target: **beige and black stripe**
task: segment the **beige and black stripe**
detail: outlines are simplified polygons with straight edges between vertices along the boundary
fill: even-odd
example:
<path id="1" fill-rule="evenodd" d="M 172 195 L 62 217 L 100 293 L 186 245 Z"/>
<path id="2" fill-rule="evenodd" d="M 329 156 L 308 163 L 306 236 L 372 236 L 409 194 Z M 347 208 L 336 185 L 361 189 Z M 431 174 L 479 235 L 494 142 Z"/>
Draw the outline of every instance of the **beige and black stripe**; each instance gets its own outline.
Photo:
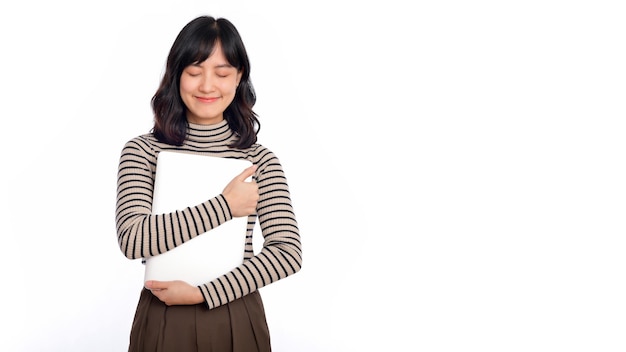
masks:
<path id="1" fill-rule="evenodd" d="M 130 259 L 147 258 L 167 251 L 232 219 L 226 200 L 221 194 L 200 204 L 168 214 L 151 214 L 152 194 L 158 153 L 162 150 L 174 149 L 192 153 L 197 153 L 228 158 L 245 158 L 258 166 L 255 177 L 259 187 L 260 198 L 257 207 L 257 214 L 264 241 L 262 250 L 255 256 L 251 245 L 256 216 L 249 216 L 244 261 L 242 265 L 214 280 L 200 286 L 208 307 L 213 308 L 239 298 L 264 286 L 293 274 L 300 270 L 302 259 L 300 236 L 285 175 L 278 159 L 269 149 L 257 144 L 245 150 L 232 149 L 227 146 L 237 137 L 224 121 L 220 124 L 208 126 L 190 124 L 188 138 L 181 148 L 159 142 L 150 134 L 139 136 L 127 142 L 121 152 L 118 173 L 116 217 L 117 236 L 121 251 Z"/>

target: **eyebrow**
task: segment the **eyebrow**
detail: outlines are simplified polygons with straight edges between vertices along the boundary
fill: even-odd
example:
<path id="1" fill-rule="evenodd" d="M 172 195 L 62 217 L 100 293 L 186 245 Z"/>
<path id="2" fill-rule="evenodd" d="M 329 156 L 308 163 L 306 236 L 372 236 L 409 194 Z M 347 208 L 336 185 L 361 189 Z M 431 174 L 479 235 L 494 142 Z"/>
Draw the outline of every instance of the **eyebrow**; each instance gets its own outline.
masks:
<path id="1" fill-rule="evenodd" d="M 235 67 L 227 63 L 223 64 L 221 64 L 214 67 L 216 68 L 233 68 Z M 199 62 L 195 62 L 190 65 L 196 67 L 201 67 L 201 63 Z"/>

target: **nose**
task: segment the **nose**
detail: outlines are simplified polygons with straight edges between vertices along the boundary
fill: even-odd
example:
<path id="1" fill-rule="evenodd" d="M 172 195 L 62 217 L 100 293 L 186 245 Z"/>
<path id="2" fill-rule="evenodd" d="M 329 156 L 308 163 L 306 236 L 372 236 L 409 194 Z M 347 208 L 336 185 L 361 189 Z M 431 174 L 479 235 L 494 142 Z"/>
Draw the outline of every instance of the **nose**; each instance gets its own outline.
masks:
<path id="1" fill-rule="evenodd" d="M 201 92 L 211 92 L 214 86 L 214 81 L 210 74 L 203 74 L 202 79 L 200 83 L 200 87 L 199 88 Z"/>

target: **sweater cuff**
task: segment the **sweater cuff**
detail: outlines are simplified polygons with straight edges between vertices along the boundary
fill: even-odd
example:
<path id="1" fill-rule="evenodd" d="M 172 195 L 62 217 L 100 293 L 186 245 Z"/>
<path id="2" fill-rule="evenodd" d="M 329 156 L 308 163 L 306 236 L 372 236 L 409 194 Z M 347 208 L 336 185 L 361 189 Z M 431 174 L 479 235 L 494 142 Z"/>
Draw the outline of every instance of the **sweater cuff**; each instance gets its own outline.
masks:
<path id="1" fill-rule="evenodd" d="M 224 213 L 226 220 L 227 221 L 232 219 L 233 218 L 231 210 L 223 194 L 219 194 L 217 197 L 221 204 L 223 204 Z"/>
<path id="2" fill-rule="evenodd" d="M 211 283 L 206 283 L 208 284 L 203 284 L 198 286 L 204 298 L 204 301 L 205 305 L 208 309 L 212 309 L 216 307 L 221 305 L 221 302 L 216 301 L 213 297 L 218 297 L 217 293 Z"/>

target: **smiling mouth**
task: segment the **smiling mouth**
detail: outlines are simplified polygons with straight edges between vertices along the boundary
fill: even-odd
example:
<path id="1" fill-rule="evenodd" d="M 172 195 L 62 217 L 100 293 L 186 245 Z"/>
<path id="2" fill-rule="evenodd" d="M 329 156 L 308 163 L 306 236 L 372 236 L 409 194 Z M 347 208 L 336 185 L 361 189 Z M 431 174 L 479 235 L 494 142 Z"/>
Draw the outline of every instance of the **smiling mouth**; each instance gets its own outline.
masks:
<path id="1" fill-rule="evenodd" d="M 208 103 L 214 102 L 218 100 L 220 98 L 218 97 L 196 97 L 197 100 L 201 102 Z"/>

